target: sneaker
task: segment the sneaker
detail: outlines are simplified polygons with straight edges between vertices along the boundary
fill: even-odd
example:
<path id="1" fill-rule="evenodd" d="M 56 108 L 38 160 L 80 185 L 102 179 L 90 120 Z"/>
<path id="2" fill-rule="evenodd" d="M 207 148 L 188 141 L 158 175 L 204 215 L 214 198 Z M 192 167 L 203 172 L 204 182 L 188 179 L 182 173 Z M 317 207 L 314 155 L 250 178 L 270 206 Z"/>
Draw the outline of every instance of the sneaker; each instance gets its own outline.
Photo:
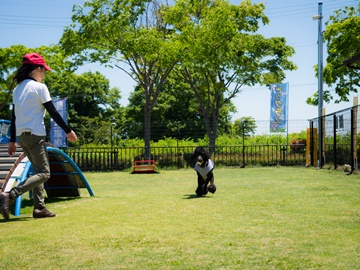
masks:
<path id="1" fill-rule="evenodd" d="M 14 200 L 10 198 L 10 194 L 6 192 L 2 192 L 1 194 L 0 192 L 0 197 L 1 213 L 5 220 L 8 220 L 9 218 L 9 209 Z"/>
<path id="2" fill-rule="evenodd" d="M 50 211 L 45 207 L 42 209 L 38 209 L 36 207 L 33 211 L 33 218 L 38 218 L 55 217 L 56 215 L 56 214 Z"/>

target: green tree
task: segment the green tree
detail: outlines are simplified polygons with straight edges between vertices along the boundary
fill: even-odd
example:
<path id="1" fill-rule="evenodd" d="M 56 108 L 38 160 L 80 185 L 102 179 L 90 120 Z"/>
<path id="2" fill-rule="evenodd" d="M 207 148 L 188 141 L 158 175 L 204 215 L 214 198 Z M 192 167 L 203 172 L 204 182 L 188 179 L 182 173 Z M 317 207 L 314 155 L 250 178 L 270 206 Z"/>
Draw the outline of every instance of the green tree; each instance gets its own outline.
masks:
<path id="1" fill-rule="evenodd" d="M 81 143 L 110 144 L 111 126 L 120 131 L 124 123 L 124 109 L 121 109 L 119 102 L 121 97 L 119 88 L 110 88 L 109 80 L 98 72 L 86 72 L 80 75 L 65 72 L 58 74 L 53 74 L 49 73 L 47 80 L 47 84 L 54 98 L 68 98 L 68 116 L 70 124 L 76 131 Z"/>
<path id="2" fill-rule="evenodd" d="M 162 16 L 162 6 L 160 2 L 155 1 L 115 0 L 94 0 L 85 2 L 84 7 L 74 5 L 73 24 L 66 28 L 60 43 L 67 53 L 73 56 L 75 63 L 79 65 L 86 61 L 97 62 L 116 67 L 128 74 L 145 92 L 144 115 L 144 133 L 145 149 L 149 152 L 150 142 L 150 127 L 151 113 L 154 107 L 165 80 L 179 59 L 179 44 L 173 37 L 177 33 L 168 30 Z"/>
<path id="3" fill-rule="evenodd" d="M 11 104 L 11 93 L 14 86 L 10 75 L 14 72 L 15 69 L 21 66 L 21 60 L 23 55 L 28 52 L 26 47 L 19 45 L 15 46 L 8 48 L 0 48 L 0 67 L 1 65 L 0 74 L 0 118 L 7 119 L 9 120 L 11 116 L 10 106 Z"/>
<path id="4" fill-rule="evenodd" d="M 63 69 L 67 63 L 61 56 L 58 46 L 43 46 L 36 48 L 28 48 L 24 46 L 20 45 L 14 45 L 7 48 L 0 48 L 0 67 L 1 65 L 0 74 L 0 117 L 2 118 L 9 119 L 11 116 L 10 105 L 11 107 L 11 95 L 12 91 L 15 86 L 13 82 L 13 74 L 22 64 L 22 59 L 25 54 L 31 52 L 36 52 L 41 54 L 51 66 L 53 68 L 53 72 Z M 46 83 L 46 77 L 44 81 Z"/>
<path id="5" fill-rule="evenodd" d="M 176 76 L 176 73 L 170 73 L 160 92 L 152 112 L 152 129 L 151 140 L 156 141 L 166 137 L 170 137 L 180 139 L 190 138 L 196 141 L 203 138 L 206 134 L 206 130 L 197 99 L 195 98 L 193 90 L 183 81 L 181 77 Z M 141 87 L 137 87 L 131 95 L 129 99 L 130 103 L 127 107 L 127 129 L 130 138 L 141 137 L 143 133 L 143 110 L 141 109 L 145 99 L 144 91 Z M 229 117 L 229 111 L 234 112 L 236 107 L 232 106 L 224 106 L 220 113 L 219 128 L 221 133 L 229 133 L 231 124 Z"/>
<path id="6" fill-rule="evenodd" d="M 234 121 L 233 128 L 233 134 L 236 135 L 240 136 L 241 138 L 248 137 L 255 134 L 256 128 L 257 128 L 255 119 L 253 117 L 249 116 L 247 117 L 241 117 L 241 118 Z"/>
<path id="7" fill-rule="evenodd" d="M 297 67 L 287 58 L 293 55 L 294 49 L 286 44 L 285 39 L 280 37 L 266 38 L 256 32 L 259 27 L 259 21 L 266 25 L 269 21 L 263 12 L 264 4 L 252 4 L 250 0 L 243 1 L 238 5 L 234 5 L 225 0 L 178 0 L 173 7 L 169 7 L 165 14 L 165 20 L 174 27 L 176 31 L 180 33 L 181 40 L 186 48 L 184 58 L 181 64 L 181 75 L 193 90 L 200 105 L 201 113 L 204 117 L 207 134 L 209 138 L 210 149 L 213 150 L 218 133 L 218 128 L 220 109 L 227 104 L 241 91 L 243 85 L 252 86 L 256 84 L 265 85 L 282 81 L 285 76 L 284 70 L 293 70 Z"/>
<path id="8" fill-rule="evenodd" d="M 120 93 L 119 89 L 115 88 L 110 89 L 109 84 L 109 80 L 99 73 L 85 73 L 81 75 L 74 74 L 72 66 L 70 62 L 66 60 L 64 55 L 59 46 L 44 46 L 37 48 L 29 48 L 19 45 L 15 45 L 8 48 L 0 48 L 0 60 L 2 68 L 0 71 L 0 83 L 1 89 L 0 96 L 2 109 L 0 117 L 6 119 L 11 119 L 11 92 L 15 86 L 12 82 L 13 74 L 22 63 L 22 58 L 24 54 L 31 52 L 39 52 L 46 60 L 46 61 L 53 70 L 46 75 L 44 82 L 48 87 L 53 99 L 62 98 L 68 98 L 68 103 L 69 107 L 68 114 L 69 123 L 76 131 L 81 143 L 110 143 L 110 124 L 115 123 L 114 129 L 118 129 L 119 135 L 124 121 L 124 114 L 123 109 L 119 105 Z M 49 115 L 45 119 L 47 127 L 49 125 Z"/>
<path id="9" fill-rule="evenodd" d="M 198 107 L 196 99 L 194 99 L 193 92 L 187 85 L 181 81 L 168 78 L 160 92 L 152 112 L 152 127 L 151 140 L 155 141 L 167 137 L 177 138 L 178 139 L 191 138 L 195 139 L 202 138 L 206 132 L 203 122 L 198 112 Z M 127 107 L 127 126 L 130 138 L 138 137 L 142 137 L 143 131 L 144 111 L 141 109 L 143 105 L 145 97 L 144 90 L 140 87 L 136 87 L 135 91 L 130 95 L 129 104 Z"/>
<path id="10" fill-rule="evenodd" d="M 343 101 L 349 101 L 348 98 L 351 92 L 357 93 L 360 86 L 360 69 L 353 69 L 343 65 L 344 61 L 360 53 L 360 34 L 360 1 L 357 7 L 345 7 L 334 12 L 334 13 L 326 23 L 326 28 L 323 34 L 324 40 L 327 45 L 327 51 L 328 55 L 326 59 L 326 65 L 323 71 L 323 79 L 326 84 L 331 87 L 335 87 L 336 96 L 335 97 L 335 103 L 339 103 Z M 330 92 L 333 90 L 324 90 L 323 95 L 324 101 L 328 103 L 334 99 L 334 95 Z M 307 104 L 318 105 L 318 94 L 316 93 L 307 99 Z M 316 74 L 318 75 L 318 68 L 316 64 L 315 69 Z"/>

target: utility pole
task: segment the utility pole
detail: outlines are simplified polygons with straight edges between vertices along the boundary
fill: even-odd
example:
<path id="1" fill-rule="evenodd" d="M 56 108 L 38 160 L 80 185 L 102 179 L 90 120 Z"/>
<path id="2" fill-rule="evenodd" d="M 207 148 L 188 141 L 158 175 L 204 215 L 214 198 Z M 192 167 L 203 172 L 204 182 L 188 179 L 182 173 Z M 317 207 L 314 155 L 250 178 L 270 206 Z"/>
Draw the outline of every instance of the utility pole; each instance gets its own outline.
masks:
<path id="1" fill-rule="evenodd" d="M 313 16 L 313 20 L 318 20 L 318 152 L 318 166 L 321 168 L 323 165 L 323 129 L 322 122 L 323 100 L 323 43 L 322 20 L 322 4 L 320 1 L 318 4 L 318 14 Z"/>

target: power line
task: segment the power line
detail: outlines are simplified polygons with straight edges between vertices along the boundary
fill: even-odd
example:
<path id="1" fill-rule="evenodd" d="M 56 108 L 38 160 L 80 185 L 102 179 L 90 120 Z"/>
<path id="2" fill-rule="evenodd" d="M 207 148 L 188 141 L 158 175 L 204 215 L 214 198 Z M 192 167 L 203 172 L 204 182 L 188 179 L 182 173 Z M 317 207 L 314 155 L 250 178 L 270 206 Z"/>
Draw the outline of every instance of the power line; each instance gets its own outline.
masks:
<path id="1" fill-rule="evenodd" d="M 50 3 L 47 1 L 43 1 L 47 4 L 41 3 L 43 4 L 39 4 L 29 3 L 29 4 L 9 2 L 2 2 L 1 5 L 14 6 L 27 7 L 25 6 L 32 7 L 39 7 L 43 8 L 45 7 L 58 8 L 63 7 L 67 7 L 70 5 L 62 5 Z M 76 4 L 75 2 L 74 4 Z"/>
<path id="2" fill-rule="evenodd" d="M 70 18 L 65 17 L 33 16 L 9 15 L 4 15 L 0 14 L 0 18 L 3 17 L 7 18 L 5 22 L 0 22 L 1 24 L 10 25 L 28 26 L 49 27 L 49 25 L 42 25 L 42 23 L 49 23 L 53 24 L 58 23 L 70 24 L 71 22 Z M 303 4 L 282 6 L 274 8 L 265 9 L 264 12 L 271 20 L 275 19 L 305 15 L 312 11 L 316 12 L 316 5 L 308 3 L 310 4 Z M 333 11 L 339 9 L 339 5 L 338 1 L 334 0 L 332 1 L 328 1 L 326 5 L 324 5 L 323 10 L 326 11 Z M 351 0 L 346 1 L 342 1 L 343 7 L 355 5 L 357 1 Z M 59 7 L 67 7 L 67 5 L 51 5 L 41 5 L 42 8 L 47 7 L 53 8 L 55 9 Z M 19 5 L 24 6 L 23 4 L 9 3 L 2 3 L 2 5 L 19 6 Z M 21 19 L 7 19 L 9 18 L 23 18 Z M 60 25 L 53 25 L 56 27 L 60 27 Z M 24 22 L 19 24 L 19 21 Z M 35 22 L 40 24 L 34 24 Z M 47 20 L 44 19 L 51 19 Z"/>
<path id="3" fill-rule="evenodd" d="M 17 25 L 21 25 L 25 24 L 28 25 L 29 23 L 29 22 L 33 24 L 34 25 L 44 26 L 43 23 L 46 23 L 45 27 L 46 26 L 48 26 L 50 24 L 58 24 L 62 22 L 45 21 L 39 21 L 33 20 L 35 21 L 19 20 L 14 20 L 13 22 L 8 20 L 4 20 L 0 18 L 0 23 L 2 24 Z M 63 26 L 63 24 L 60 25 Z M 39 23 L 41 24 L 38 24 Z"/>
<path id="4" fill-rule="evenodd" d="M 308 11 L 312 11 L 317 12 L 317 5 L 313 4 L 314 3 L 311 3 L 307 4 L 292 5 L 284 6 L 284 5 L 274 8 L 268 8 L 270 9 L 265 8 L 265 12 L 268 11 L 268 15 L 276 15 L 280 13 L 280 15 L 283 15 L 283 13 L 291 12 L 297 12 L 302 11 L 300 12 Z M 323 11 L 331 11 L 335 9 L 339 9 L 339 1 L 335 0 L 331 1 L 328 1 L 327 3 L 323 5 Z M 350 0 L 348 1 L 342 1 L 342 7 L 355 5 L 357 1 Z M 334 3 L 329 5 L 329 2 L 330 2 Z M 353 4 L 350 2 L 354 2 Z"/>
<path id="5" fill-rule="evenodd" d="M 0 17 L 4 17 L 19 18 L 29 18 L 33 19 L 31 18 L 42 19 L 54 19 L 69 20 L 69 18 L 67 17 L 57 17 L 49 16 L 51 17 L 42 16 L 44 17 L 34 16 L 26 16 L 10 15 L 6 15 L 0 14 Z"/>

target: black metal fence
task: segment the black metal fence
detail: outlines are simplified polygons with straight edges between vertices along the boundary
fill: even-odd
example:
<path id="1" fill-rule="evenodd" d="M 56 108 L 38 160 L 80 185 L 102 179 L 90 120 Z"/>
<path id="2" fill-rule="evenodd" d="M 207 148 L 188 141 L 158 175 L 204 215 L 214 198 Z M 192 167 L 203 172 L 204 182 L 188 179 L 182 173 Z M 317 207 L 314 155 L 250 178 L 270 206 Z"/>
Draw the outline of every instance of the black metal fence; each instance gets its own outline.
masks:
<path id="1" fill-rule="evenodd" d="M 358 156 L 360 155 L 359 138 L 358 134 L 359 132 L 359 122 L 358 115 L 359 105 L 323 116 L 319 122 L 319 118 L 314 118 L 309 121 L 311 131 L 310 141 L 312 145 L 311 150 L 312 162 L 313 166 L 316 163 L 321 166 L 332 166 L 335 168 L 347 164 L 351 166 L 352 170 L 359 169 L 358 160 Z M 321 140 L 318 139 L 318 129 L 321 122 L 322 128 Z M 322 153 L 318 154 L 318 142 L 322 143 Z"/>
<path id="2" fill-rule="evenodd" d="M 306 161 L 306 156 L 305 149 L 300 150 L 293 150 L 290 146 L 282 145 L 262 145 L 244 146 L 217 146 L 214 153 L 213 158 L 217 166 L 255 166 L 259 165 L 263 166 L 284 165 L 305 165 Z M 150 159 L 145 157 L 145 152 L 143 147 L 122 147 L 94 148 L 82 147 L 80 148 L 71 148 L 67 149 L 68 155 L 72 158 L 82 171 L 97 171 L 130 170 L 133 166 L 134 160 L 139 160 Z M 161 169 L 172 168 L 185 168 L 192 167 L 191 155 L 195 148 L 192 146 L 184 147 L 153 147 L 150 149 L 151 159 L 155 160 L 157 168 Z"/>
<path id="3" fill-rule="evenodd" d="M 224 146 L 216 146 L 213 158 L 217 166 L 270 166 L 279 165 L 290 166 L 294 165 L 331 166 L 336 169 L 339 166 L 349 164 L 353 170 L 359 168 L 357 157 L 360 153 L 358 130 L 360 125 L 358 118 L 359 106 L 355 106 L 322 117 L 320 122 L 318 117 L 308 121 L 309 127 L 307 140 L 301 145 L 282 144 L 266 145 L 246 145 Z M 83 171 L 108 171 L 119 170 L 124 171 L 132 169 L 135 160 L 150 159 L 144 156 L 147 151 L 142 147 L 96 147 L 92 148 L 88 147 L 66 148 L 67 153 Z M 195 148 L 194 146 L 181 146 L 177 147 L 151 147 L 150 151 L 151 159 L 156 160 L 156 165 L 159 169 L 174 168 L 185 168 L 192 167 L 191 160 L 191 155 Z M 321 144 L 323 145 L 321 154 L 318 150 L 318 129 L 319 123 L 322 124 Z M 303 130 L 303 122 L 298 130 Z"/>

